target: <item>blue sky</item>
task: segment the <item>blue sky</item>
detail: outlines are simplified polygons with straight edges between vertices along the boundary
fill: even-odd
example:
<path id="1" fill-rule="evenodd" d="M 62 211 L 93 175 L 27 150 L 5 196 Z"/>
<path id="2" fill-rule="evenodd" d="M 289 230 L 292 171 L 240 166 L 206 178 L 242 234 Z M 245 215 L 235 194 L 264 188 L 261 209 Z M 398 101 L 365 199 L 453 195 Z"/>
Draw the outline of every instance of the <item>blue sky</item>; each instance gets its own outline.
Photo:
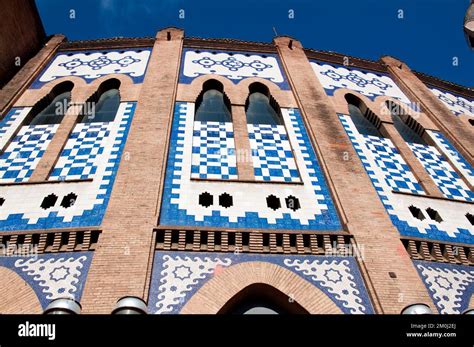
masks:
<path id="1" fill-rule="evenodd" d="M 169 26 L 184 28 L 186 36 L 225 38 L 270 42 L 274 35 L 273 26 L 279 35 L 290 35 L 301 41 L 304 47 L 337 52 L 354 56 L 376 60 L 383 55 L 391 55 L 406 62 L 412 69 L 463 85 L 474 87 L 474 52 L 467 46 L 462 27 L 469 0 L 328 0 L 324 1 L 310 0 L 245 0 L 233 1 L 165 0 L 161 1 L 141 0 L 36 0 L 37 5 L 47 34 L 62 33 L 70 40 L 105 38 L 118 36 L 129 37 L 154 36 L 158 29 Z M 75 19 L 70 18 L 70 9 L 75 9 Z M 184 10 L 185 18 L 179 19 L 180 8 Z M 290 9 L 294 10 L 294 18 L 290 19 L 288 15 Z M 399 19 L 399 10 L 403 10 L 403 19 Z M 456 56 L 458 65 L 453 65 Z"/>

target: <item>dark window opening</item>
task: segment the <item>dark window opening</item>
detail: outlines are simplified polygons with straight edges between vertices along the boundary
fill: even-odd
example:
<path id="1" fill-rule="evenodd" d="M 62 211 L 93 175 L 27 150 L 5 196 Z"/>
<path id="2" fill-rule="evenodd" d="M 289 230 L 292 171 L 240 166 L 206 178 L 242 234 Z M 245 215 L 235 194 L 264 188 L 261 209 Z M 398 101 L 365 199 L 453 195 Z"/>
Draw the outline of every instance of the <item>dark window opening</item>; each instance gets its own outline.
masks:
<path id="1" fill-rule="evenodd" d="M 71 81 L 66 81 L 55 86 L 48 95 L 36 103 L 26 118 L 24 124 L 27 125 L 45 125 L 60 124 L 69 106 L 71 98 L 71 92 L 74 85 Z"/>
<path id="2" fill-rule="evenodd" d="M 348 107 L 350 116 L 354 124 L 358 131 L 362 135 L 366 135 L 379 137 L 383 137 L 374 123 L 375 119 L 375 115 L 372 115 L 371 120 L 366 117 L 372 114 L 370 111 L 360 99 L 355 96 L 351 94 L 346 94 L 345 98 L 348 103 Z"/>
<path id="3" fill-rule="evenodd" d="M 267 206 L 272 209 L 275 210 L 279 209 L 281 207 L 281 203 L 279 198 L 274 195 L 270 195 L 266 198 L 267 204 Z"/>
<path id="4" fill-rule="evenodd" d="M 213 197 L 210 193 L 206 192 L 199 194 L 199 204 L 207 208 L 213 204 Z"/>
<path id="5" fill-rule="evenodd" d="M 42 208 L 46 210 L 54 206 L 56 203 L 59 197 L 54 194 L 50 194 L 44 198 L 40 206 Z"/>
<path id="6" fill-rule="evenodd" d="M 427 208 L 426 211 L 430 218 L 433 220 L 438 221 L 436 222 L 441 223 L 443 220 L 438 212 L 438 211 L 435 210 L 431 208 Z"/>
<path id="7" fill-rule="evenodd" d="M 300 204 L 299 199 L 291 195 L 286 198 L 285 199 L 286 204 L 287 208 L 291 209 L 291 210 L 295 211 L 301 208 Z"/>
<path id="8" fill-rule="evenodd" d="M 246 314 L 306 314 L 309 312 L 294 300 L 272 286 L 262 283 L 255 283 L 244 288 L 225 304 L 218 313 L 221 314 L 233 314 L 237 315 Z"/>
<path id="9" fill-rule="evenodd" d="M 418 208 L 412 205 L 409 208 L 410 211 L 413 216 L 414 217 L 420 220 L 422 220 L 426 219 L 426 218 L 421 210 L 421 209 Z"/>
<path id="10" fill-rule="evenodd" d="M 472 225 L 474 225 L 474 215 L 469 213 L 468 213 L 465 215 L 468 220 L 471 224 Z"/>
<path id="11" fill-rule="evenodd" d="M 119 94 L 120 81 L 116 79 L 111 79 L 102 83 L 99 87 L 97 92 L 85 103 L 81 112 L 82 116 L 81 123 L 104 122 L 110 122 L 114 121 L 116 115 L 120 104 L 120 92 Z"/>
<path id="12" fill-rule="evenodd" d="M 196 101 L 196 106 L 195 121 L 208 122 L 208 121 L 217 122 L 231 122 L 231 107 L 230 102 L 224 92 L 222 83 L 215 80 L 208 80 L 203 85 L 203 89 Z"/>
<path id="13" fill-rule="evenodd" d="M 233 206 L 233 197 L 227 193 L 224 193 L 219 196 L 219 205 L 226 208 Z"/>
<path id="14" fill-rule="evenodd" d="M 61 206 L 64 208 L 68 208 L 74 205 L 77 199 L 77 195 L 73 193 L 69 193 L 68 195 L 64 196 L 61 202 L 60 206 Z"/>
<path id="15" fill-rule="evenodd" d="M 468 120 L 472 127 L 473 125 L 474 127 L 474 119 L 470 119 Z"/>
<path id="16" fill-rule="evenodd" d="M 409 143 L 415 143 L 425 145 L 427 145 L 422 136 L 406 123 L 403 118 L 411 119 L 411 117 L 407 116 L 402 106 L 398 105 L 398 104 L 391 101 L 386 101 L 386 105 L 390 112 L 395 127 L 405 141 Z M 418 131 L 422 132 L 423 130 L 419 125 Z M 412 121 L 412 126 L 415 126 Z"/>
<path id="17" fill-rule="evenodd" d="M 254 83 L 249 86 L 249 97 L 247 98 L 245 107 L 247 122 L 249 124 L 256 124 L 279 125 L 283 124 L 280 108 L 276 102 L 271 96 L 267 87 L 260 83 Z"/>

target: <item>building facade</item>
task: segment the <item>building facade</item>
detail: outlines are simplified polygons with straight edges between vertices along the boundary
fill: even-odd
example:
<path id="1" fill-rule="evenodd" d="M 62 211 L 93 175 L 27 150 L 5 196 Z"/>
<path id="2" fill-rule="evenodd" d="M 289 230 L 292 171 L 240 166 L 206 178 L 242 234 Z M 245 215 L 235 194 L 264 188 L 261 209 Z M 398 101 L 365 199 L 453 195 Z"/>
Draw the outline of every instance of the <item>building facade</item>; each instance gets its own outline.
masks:
<path id="1" fill-rule="evenodd" d="M 155 38 L 115 39 L 70 42 L 56 34 L 9 83 L 0 123 L 0 237 L 3 252 L 0 258 L 0 313 L 41 313 L 53 299 L 70 297 L 81 303 L 83 313 L 111 313 L 118 299 L 128 295 L 144 299 L 150 313 L 241 313 L 264 310 L 282 313 L 397 314 L 413 303 L 427 304 L 433 312 L 456 314 L 474 307 L 474 90 L 413 71 L 405 63 L 388 56 L 372 61 L 304 48 L 296 39 L 280 36 L 267 43 L 185 37 L 179 28 L 160 29 Z"/>

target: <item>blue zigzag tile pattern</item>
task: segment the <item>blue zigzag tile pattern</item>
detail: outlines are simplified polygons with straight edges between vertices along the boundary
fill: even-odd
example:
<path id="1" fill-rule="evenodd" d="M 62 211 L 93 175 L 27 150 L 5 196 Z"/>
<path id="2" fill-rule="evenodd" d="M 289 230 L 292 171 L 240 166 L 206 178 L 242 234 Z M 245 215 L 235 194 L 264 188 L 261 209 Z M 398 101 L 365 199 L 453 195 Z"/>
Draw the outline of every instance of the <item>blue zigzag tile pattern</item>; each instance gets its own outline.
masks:
<path id="1" fill-rule="evenodd" d="M 0 196 L 3 200 L 0 212 L 0 231 L 7 231 L 58 228 L 99 226 L 102 222 L 108 203 L 136 105 L 134 102 L 124 102 L 120 105 L 114 121 L 108 124 L 102 124 L 107 130 L 90 125 L 77 125 L 67 143 L 69 147 L 65 148 L 51 179 L 52 181 L 57 179 L 66 180 L 88 177 L 93 181 L 82 181 L 66 182 L 59 184 L 53 182 L 36 185 L 9 185 L 0 187 Z M 100 141 L 100 146 L 96 147 L 101 136 L 106 136 Z M 67 166 L 72 163 L 77 164 L 78 171 L 74 169 L 76 165 Z M 86 128 L 88 132 L 82 132 Z"/>
<path id="2" fill-rule="evenodd" d="M 227 182 L 191 180 L 192 170 L 192 149 L 194 109 L 194 103 L 178 102 L 175 106 L 175 113 L 172 127 L 164 190 L 164 198 L 161 209 L 160 224 L 166 225 L 206 226 L 236 228 L 328 230 L 342 230 L 340 222 L 315 154 L 298 110 L 294 109 L 283 109 L 282 114 L 299 169 L 302 185 L 291 182 L 282 182 L 277 185 L 265 182 Z"/>
<path id="3" fill-rule="evenodd" d="M 451 242 L 474 244 L 474 228 L 466 217 L 467 212 L 472 211 L 472 205 L 465 203 L 428 198 L 402 158 L 390 140 L 359 134 L 350 116 L 346 115 L 338 115 L 370 179 L 394 225 L 402 235 L 406 236 Z M 440 213 L 443 220 L 440 222 L 430 217 L 428 212 L 432 208 Z M 411 209 L 415 208 L 419 210 L 420 218 L 415 217 Z M 413 195 L 397 194 L 397 192 L 414 194 Z"/>
<path id="4" fill-rule="evenodd" d="M 429 130 L 428 129 L 428 133 L 442 153 L 445 157 L 449 159 L 451 164 L 455 166 L 460 173 L 474 186 L 474 169 L 468 162 L 456 149 L 444 135 L 440 132 Z"/>

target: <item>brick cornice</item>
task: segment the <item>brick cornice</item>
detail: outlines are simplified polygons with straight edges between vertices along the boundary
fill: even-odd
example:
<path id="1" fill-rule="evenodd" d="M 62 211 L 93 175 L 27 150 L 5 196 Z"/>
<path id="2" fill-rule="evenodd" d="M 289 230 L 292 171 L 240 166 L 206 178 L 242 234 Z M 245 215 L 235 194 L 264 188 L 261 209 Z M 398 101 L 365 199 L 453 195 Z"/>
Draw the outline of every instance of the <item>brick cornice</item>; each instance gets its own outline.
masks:
<path id="1" fill-rule="evenodd" d="M 215 49 L 256 52 L 263 53 L 276 53 L 277 51 L 274 45 L 270 43 L 257 42 L 236 40 L 232 39 L 210 39 L 191 37 L 184 37 L 184 47 L 187 48 Z"/>
<path id="2" fill-rule="evenodd" d="M 142 47 L 152 47 L 156 39 L 151 37 L 127 38 L 115 37 L 113 38 L 90 40 L 66 41 L 60 45 L 59 50 L 65 50 L 69 51 L 74 50 L 94 50 L 119 48 Z"/>

